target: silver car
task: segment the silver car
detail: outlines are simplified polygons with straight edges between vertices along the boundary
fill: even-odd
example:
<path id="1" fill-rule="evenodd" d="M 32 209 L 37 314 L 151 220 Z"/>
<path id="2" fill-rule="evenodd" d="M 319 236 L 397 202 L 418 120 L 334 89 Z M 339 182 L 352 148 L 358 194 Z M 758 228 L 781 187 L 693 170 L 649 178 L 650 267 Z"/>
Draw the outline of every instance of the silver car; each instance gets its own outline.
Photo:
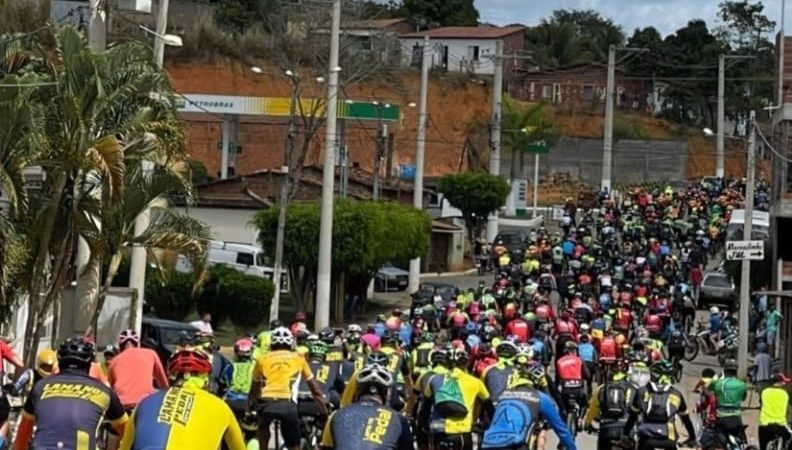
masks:
<path id="1" fill-rule="evenodd" d="M 398 291 L 403 291 L 407 289 L 409 280 L 409 272 L 399 268 L 391 264 L 387 264 L 380 268 L 376 274 L 374 282 L 375 291 L 379 292 Z"/>
<path id="2" fill-rule="evenodd" d="M 729 275 L 717 271 L 715 272 L 709 272 L 705 274 L 700 288 L 699 299 L 698 303 L 700 308 L 705 306 L 710 302 L 730 304 L 734 302 L 737 298 L 736 286 Z"/>

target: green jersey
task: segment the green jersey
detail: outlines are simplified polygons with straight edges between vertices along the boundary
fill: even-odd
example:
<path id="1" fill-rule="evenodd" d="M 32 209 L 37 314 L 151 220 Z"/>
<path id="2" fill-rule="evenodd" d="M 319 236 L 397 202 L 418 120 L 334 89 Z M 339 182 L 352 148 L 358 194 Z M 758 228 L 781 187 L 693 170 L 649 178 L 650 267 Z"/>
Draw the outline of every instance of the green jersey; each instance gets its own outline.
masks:
<path id="1" fill-rule="evenodd" d="M 741 415 L 742 403 L 746 399 L 747 387 L 745 382 L 733 377 L 727 377 L 714 380 L 708 385 L 708 390 L 715 394 L 717 401 L 717 417 L 732 417 Z"/>

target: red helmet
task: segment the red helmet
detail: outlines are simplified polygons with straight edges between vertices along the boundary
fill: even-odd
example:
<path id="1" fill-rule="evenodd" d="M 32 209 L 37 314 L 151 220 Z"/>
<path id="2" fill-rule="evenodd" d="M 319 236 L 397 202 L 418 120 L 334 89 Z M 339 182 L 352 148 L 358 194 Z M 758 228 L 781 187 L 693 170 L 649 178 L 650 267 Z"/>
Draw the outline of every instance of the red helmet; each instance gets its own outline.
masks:
<path id="1" fill-rule="evenodd" d="M 780 372 L 776 374 L 775 379 L 776 383 L 780 385 L 784 386 L 788 384 L 792 381 L 789 376 L 782 372 Z"/>
<path id="2" fill-rule="evenodd" d="M 658 332 L 662 330 L 662 320 L 660 316 L 655 314 L 650 314 L 652 315 L 647 316 L 645 320 L 645 328 L 650 332 Z"/>
<path id="3" fill-rule="evenodd" d="M 254 346 L 253 342 L 249 338 L 245 337 L 246 338 L 241 338 L 236 341 L 234 345 L 234 353 L 239 357 L 250 357 Z"/>
<path id="4" fill-rule="evenodd" d="M 170 375 L 191 374 L 207 374 L 211 372 L 212 366 L 206 353 L 191 349 L 184 349 L 173 354 L 168 361 L 168 371 Z"/>

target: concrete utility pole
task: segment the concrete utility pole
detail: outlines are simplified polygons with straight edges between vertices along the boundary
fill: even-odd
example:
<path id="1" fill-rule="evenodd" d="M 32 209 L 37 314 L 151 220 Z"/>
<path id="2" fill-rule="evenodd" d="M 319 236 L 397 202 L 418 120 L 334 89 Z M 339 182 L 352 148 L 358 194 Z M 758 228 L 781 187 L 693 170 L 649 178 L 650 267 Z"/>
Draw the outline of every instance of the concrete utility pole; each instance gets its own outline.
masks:
<path id="1" fill-rule="evenodd" d="M 742 263 L 739 312 L 739 331 L 743 334 L 738 341 L 739 377 L 745 379 L 748 367 L 748 338 L 750 301 L 751 289 L 750 260 L 744 259 Z M 752 230 L 754 203 L 756 133 L 755 111 L 751 111 L 749 118 L 749 134 L 746 170 L 745 214 L 743 234 L 743 241 L 750 241 L 752 237 Z"/>
<path id="2" fill-rule="evenodd" d="M 414 197 L 413 201 L 415 209 L 423 211 L 423 183 L 425 156 L 425 147 L 428 99 L 428 90 L 429 70 L 431 63 L 431 55 L 429 51 L 430 39 L 427 35 L 423 43 L 422 53 L 421 86 L 419 105 L 418 126 L 418 134 L 416 154 L 416 169 L 414 185 Z M 420 283 L 421 258 L 415 258 L 410 261 L 409 272 L 409 281 L 408 292 L 413 293 L 418 290 Z"/>
<path id="3" fill-rule="evenodd" d="M 292 87 L 290 106 L 288 135 L 284 149 L 284 159 L 282 169 L 282 180 L 279 205 L 279 213 L 277 227 L 273 280 L 275 288 L 271 303 L 270 316 L 270 322 L 278 319 L 279 313 L 282 274 L 283 268 L 283 256 L 285 236 L 285 227 L 287 218 L 288 200 L 290 185 L 290 170 L 292 154 L 297 133 L 296 122 L 296 107 L 299 91 L 299 78 L 296 73 L 289 70 L 285 73 L 290 80 Z"/>
<path id="4" fill-rule="evenodd" d="M 90 12 L 88 27 L 88 32 L 89 46 L 93 52 L 100 52 L 106 50 L 106 38 L 105 17 L 105 13 L 102 8 L 102 0 L 90 0 L 89 6 Z"/>
<path id="5" fill-rule="evenodd" d="M 538 201 L 539 171 L 540 155 L 537 151 L 534 156 L 534 170 L 533 191 L 532 218 L 537 218 Z"/>
<path id="6" fill-rule="evenodd" d="M 491 131 L 491 150 L 489 171 L 491 175 L 500 176 L 500 171 L 502 112 L 503 78 L 503 41 L 499 40 L 496 43 L 496 47 L 494 63 L 494 76 L 492 98 L 492 111 L 490 133 Z M 487 225 L 487 239 L 490 243 L 494 241 L 498 233 L 498 211 L 489 214 Z"/>
<path id="7" fill-rule="evenodd" d="M 332 13 L 331 40 L 326 108 L 327 120 L 325 125 L 326 134 L 322 189 L 319 249 L 318 257 L 315 329 L 319 330 L 329 325 L 331 284 L 332 262 L 332 241 L 335 163 L 335 149 L 337 145 L 336 127 L 337 123 L 337 97 L 339 73 L 341 69 L 338 65 L 339 61 L 341 6 L 341 0 L 334 0 Z"/>
<path id="8" fill-rule="evenodd" d="M 167 33 L 167 28 L 169 4 L 169 0 L 159 0 L 158 13 L 156 27 L 156 32 L 159 36 L 156 37 L 154 43 L 154 57 L 159 67 L 163 67 L 164 61 L 164 55 L 165 41 L 162 37 Z"/>
<path id="9" fill-rule="evenodd" d="M 785 6 L 786 0 L 781 0 L 781 10 L 780 31 L 779 33 L 780 37 L 778 47 L 779 56 L 778 79 L 778 84 L 777 105 L 783 105 L 784 101 L 784 87 L 785 41 Z"/>
<path id="10" fill-rule="evenodd" d="M 611 190 L 612 176 L 613 129 L 615 101 L 615 69 L 616 63 L 615 59 L 616 53 L 616 46 L 611 44 L 609 48 L 608 59 L 606 93 L 603 152 L 603 160 L 601 188 Z"/>
<path id="11" fill-rule="evenodd" d="M 143 307 L 145 298 L 145 288 L 147 257 L 147 252 L 143 245 L 133 245 L 130 264 L 130 276 L 129 287 L 136 290 L 136 295 L 134 318 L 134 327 L 139 333 L 142 328 Z M 159 68 L 163 68 L 164 58 L 165 34 L 167 30 L 168 6 L 168 0 L 160 0 L 157 21 L 156 35 L 154 37 L 154 57 Z M 147 230 L 150 224 L 150 212 L 148 208 L 138 215 L 135 221 L 134 235 L 139 237 Z M 142 169 L 147 176 L 153 169 L 153 163 L 149 161 L 141 161 Z M 228 132 L 225 125 L 224 134 Z"/>
<path id="12" fill-rule="evenodd" d="M 724 154 L 725 142 L 724 144 L 725 134 L 725 64 L 726 54 L 719 55 L 718 70 L 718 83 L 717 106 L 717 117 L 716 154 L 716 171 L 715 176 L 720 178 L 724 177 L 725 169 Z"/>

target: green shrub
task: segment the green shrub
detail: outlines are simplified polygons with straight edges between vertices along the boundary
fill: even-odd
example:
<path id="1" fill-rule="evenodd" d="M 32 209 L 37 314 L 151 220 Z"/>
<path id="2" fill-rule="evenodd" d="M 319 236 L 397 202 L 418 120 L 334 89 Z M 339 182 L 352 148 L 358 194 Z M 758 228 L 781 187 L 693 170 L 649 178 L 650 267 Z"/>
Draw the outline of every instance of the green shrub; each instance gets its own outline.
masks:
<path id="1" fill-rule="evenodd" d="M 155 275 L 147 277 L 146 301 L 157 316 L 173 320 L 184 321 L 190 313 L 207 311 L 212 314 L 213 322 L 218 324 L 230 319 L 235 325 L 245 327 L 255 327 L 266 319 L 269 313 L 269 307 L 274 291 L 274 286 L 271 280 L 244 274 L 234 269 L 221 265 L 208 268 L 208 278 L 201 292 L 195 298 L 192 293 L 194 279 L 192 274 L 172 273 L 164 283 Z"/>

